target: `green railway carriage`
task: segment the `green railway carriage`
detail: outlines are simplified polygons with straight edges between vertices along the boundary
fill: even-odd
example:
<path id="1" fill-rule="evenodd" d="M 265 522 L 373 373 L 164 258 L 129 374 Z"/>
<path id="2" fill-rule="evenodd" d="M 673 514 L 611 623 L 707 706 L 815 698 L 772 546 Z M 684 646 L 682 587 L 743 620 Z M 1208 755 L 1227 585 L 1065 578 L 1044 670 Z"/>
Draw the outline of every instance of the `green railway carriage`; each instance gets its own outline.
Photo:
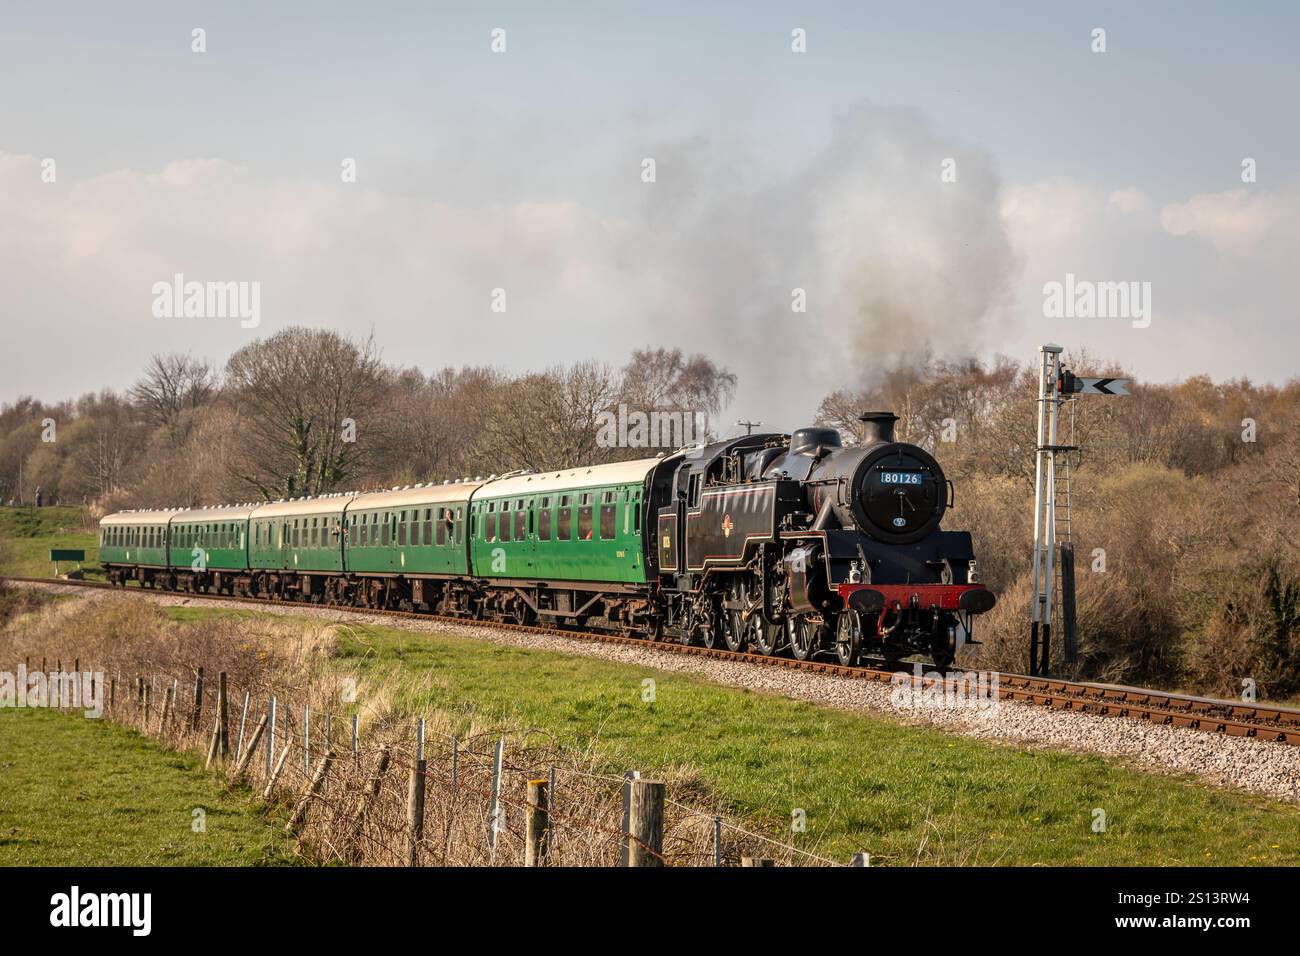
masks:
<path id="1" fill-rule="evenodd" d="M 167 531 L 170 519 L 179 512 L 175 510 L 124 511 L 106 516 L 100 521 L 100 561 L 114 580 L 121 581 L 128 577 L 135 580 L 152 583 L 157 571 L 165 571 L 169 564 Z"/>
<path id="2" fill-rule="evenodd" d="M 250 568 L 256 571 L 283 571 L 337 573 L 343 572 L 343 525 L 345 509 L 356 496 L 347 493 L 310 498 L 304 498 L 272 503 L 257 507 L 249 516 L 249 546 Z"/>
<path id="3" fill-rule="evenodd" d="M 450 575 L 463 576 L 468 573 L 466 530 L 471 496 L 482 482 L 460 482 L 437 485 L 433 484 L 361 495 L 351 501 L 346 511 L 346 569 L 354 575 L 398 574 L 408 576 Z"/>
<path id="4" fill-rule="evenodd" d="M 486 484 L 475 493 L 471 504 L 472 524 L 471 562 L 475 574 L 483 579 L 505 578 L 557 582 L 605 582 L 643 585 L 647 579 L 643 540 L 643 511 L 648 478 L 662 459 L 654 458 L 559 471 L 506 477 Z"/>
<path id="5" fill-rule="evenodd" d="M 251 505 L 192 509 L 180 512 L 172 517 L 169 530 L 170 566 L 179 571 L 201 571 L 207 569 L 215 571 L 246 572 L 249 566 L 248 543 L 248 519 L 255 507 Z"/>

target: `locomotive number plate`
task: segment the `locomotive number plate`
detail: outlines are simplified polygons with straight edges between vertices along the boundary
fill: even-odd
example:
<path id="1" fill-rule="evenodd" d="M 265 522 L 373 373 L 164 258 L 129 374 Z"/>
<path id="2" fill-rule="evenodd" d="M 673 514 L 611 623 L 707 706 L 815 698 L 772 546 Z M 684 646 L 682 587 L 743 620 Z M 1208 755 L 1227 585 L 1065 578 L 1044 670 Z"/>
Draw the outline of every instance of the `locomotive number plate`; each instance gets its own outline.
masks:
<path id="1" fill-rule="evenodd" d="M 918 486 L 923 484 L 923 474 L 920 472 L 907 472 L 885 471 L 880 473 L 880 479 L 882 484 L 887 485 L 903 485 Z"/>

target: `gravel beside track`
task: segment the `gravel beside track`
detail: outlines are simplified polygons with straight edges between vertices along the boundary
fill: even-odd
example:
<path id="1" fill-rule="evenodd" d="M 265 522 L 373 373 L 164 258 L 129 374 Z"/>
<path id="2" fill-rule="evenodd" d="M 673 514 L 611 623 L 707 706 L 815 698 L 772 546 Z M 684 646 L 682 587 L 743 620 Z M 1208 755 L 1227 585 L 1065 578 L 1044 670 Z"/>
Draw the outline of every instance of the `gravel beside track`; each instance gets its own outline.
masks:
<path id="1" fill-rule="evenodd" d="M 482 625 L 403 619 L 317 606 L 286 607 L 270 605 L 254 609 L 267 614 L 291 615 L 344 623 L 360 622 L 419 633 L 448 634 L 504 645 L 582 655 L 663 671 L 693 674 L 717 683 L 854 711 L 884 715 L 908 724 L 930 726 L 950 733 L 1030 747 L 1102 754 L 1147 771 L 1176 775 L 1189 774 L 1209 782 L 1300 803 L 1300 747 L 1153 724 L 1136 720 L 1067 712 L 1011 701 L 982 701 L 982 707 L 931 701 L 917 706 L 888 684 L 665 652 L 652 645 L 627 646 L 555 635 L 513 632 Z M 247 603 L 146 591 L 132 591 L 129 595 L 175 606 L 250 608 Z M 123 592 L 56 584 L 26 585 L 96 601 L 129 599 Z"/>

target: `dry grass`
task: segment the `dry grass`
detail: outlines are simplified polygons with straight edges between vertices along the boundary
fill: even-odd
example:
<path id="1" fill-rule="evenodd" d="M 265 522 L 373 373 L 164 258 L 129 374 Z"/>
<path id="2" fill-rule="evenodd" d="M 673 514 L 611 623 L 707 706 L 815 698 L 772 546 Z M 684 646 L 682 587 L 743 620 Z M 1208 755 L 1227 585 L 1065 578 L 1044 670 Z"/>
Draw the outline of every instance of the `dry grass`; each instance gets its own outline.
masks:
<path id="1" fill-rule="evenodd" d="M 230 756 L 215 769 L 235 788 L 248 788 L 285 812 L 296 805 L 328 749 L 334 756 L 321 792 L 311 800 L 298 849 L 310 861 L 359 865 L 406 865 L 409 856 L 408 793 L 417 759 L 417 717 L 398 706 L 421 688 L 396 670 L 366 677 L 328 660 L 345 625 L 320 626 L 312 622 L 235 613 L 178 623 L 152 602 L 114 597 L 103 600 L 67 601 L 41 605 L 0 633 L 0 656 L 36 667 L 103 672 L 108 718 L 181 751 L 206 753 L 211 743 L 217 709 L 217 673 L 227 672 Z M 527 782 L 554 777 L 550 861 L 561 866 L 617 866 L 622 838 L 622 779 L 602 772 L 596 742 L 571 747 L 536 728 L 468 716 L 436 711 L 425 712 L 425 829 L 416 849 L 419 865 L 523 865 Z M 719 805 L 688 766 L 655 772 L 667 785 L 663 856 L 670 865 L 713 865 L 714 821 Z M 811 860 L 728 823 L 723 828 L 722 853 L 728 864 L 737 865 L 742 854 L 771 857 L 786 865 Z M 268 734 L 241 775 L 235 762 L 242 722 L 247 743 L 275 695 L 276 719 L 273 761 L 267 761 Z M 496 845 L 490 839 L 494 751 L 498 740 L 504 743 Z M 385 750 L 390 758 L 374 799 L 363 798 Z M 194 681 L 201 666 L 205 676 L 200 718 L 193 720 Z M 361 729 L 355 752 L 350 737 L 354 713 Z M 427 672 L 417 680 L 433 684 L 437 675 Z M 174 686 L 176 703 L 168 710 L 168 691 Z"/>

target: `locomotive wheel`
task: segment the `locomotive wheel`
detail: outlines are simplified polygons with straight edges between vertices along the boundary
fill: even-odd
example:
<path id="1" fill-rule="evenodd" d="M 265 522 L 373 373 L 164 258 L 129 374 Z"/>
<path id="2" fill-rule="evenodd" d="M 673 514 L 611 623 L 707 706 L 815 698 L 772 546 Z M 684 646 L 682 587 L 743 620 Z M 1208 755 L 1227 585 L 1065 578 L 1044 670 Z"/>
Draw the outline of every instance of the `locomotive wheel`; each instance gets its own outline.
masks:
<path id="1" fill-rule="evenodd" d="M 712 649 L 727 646 L 727 635 L 730 624 L 730 614 L 718 604 L 714 602 L 710 607 L 708 618 L 702 630 L 702 640 L 705 647 Z"/>
<path id="2" fill-rule="evenodd" d="M 723 642 L 728 650 L 735 652 L 744 652 L 747 647 L 747 640 L 745 627 L 741 616 L 741 612 L 737 610 L 724 611 L 722 618 L 723 626 Z"/>
<path id="3" fill-rule="evenodd" d="M 797 617 L 789 618 L 787 622 L 787 636 L 793 656 L 799 660 L 806 660 L 811 657 L 817 648 L 819 625 L 811 615 L 801 615 Z"/>
<path id="4" fill-rule="evenodd" d="M 765 656 L 775 656 L 780 648 L 783 629 L 780 625 L 772 625 L 767 622 L 760 611 L 755 611 L 751 616 L 747 624 L 749 639 L 753 645 L 756 652 Z"/>
<path id="5" fill-rule="evenodd" d="M 835 647 L 837 657 L 841 665 L 852 666 L 857 663 L 861 647 L 861 622 L 857 612 L 847 608 L 839 614 L 835 632 L 836 636 Z"/>

